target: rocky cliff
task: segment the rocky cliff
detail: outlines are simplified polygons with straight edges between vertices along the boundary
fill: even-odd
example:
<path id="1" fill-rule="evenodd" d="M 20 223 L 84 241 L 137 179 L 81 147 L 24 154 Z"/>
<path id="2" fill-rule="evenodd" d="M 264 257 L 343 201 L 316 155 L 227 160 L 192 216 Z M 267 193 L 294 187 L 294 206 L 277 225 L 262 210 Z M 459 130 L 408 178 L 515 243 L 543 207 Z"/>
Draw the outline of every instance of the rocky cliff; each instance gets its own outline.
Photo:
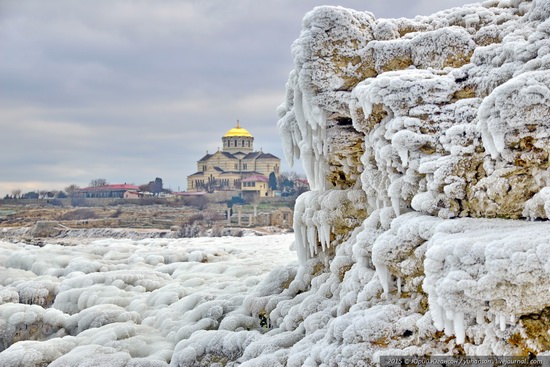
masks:
<path id="1" fill-rule="evenodd" d="M 274 324 L 284 329 L 302 328 L 304 336 L 290 354 L 288 365 L 355 365 L 358 361 L 372 363 L 385 354 L 541 355 L 549 351 L 550 261 L 550 174 L 550 1 L 492 0 L 413 19 L 377 19 L 370 13 L 332 7 L 318 7 L 304 17 L 302 33 L 292 46 L 295 68 L 288 79 L 286 101 L 279 107 L 279 126 L 288 160 L 301 159 L 313 190 L 298 199 L 295 218 L 296 246 L 301 261 L 297 278 L 303 283 L 302 306 L 276 305 Z"/>

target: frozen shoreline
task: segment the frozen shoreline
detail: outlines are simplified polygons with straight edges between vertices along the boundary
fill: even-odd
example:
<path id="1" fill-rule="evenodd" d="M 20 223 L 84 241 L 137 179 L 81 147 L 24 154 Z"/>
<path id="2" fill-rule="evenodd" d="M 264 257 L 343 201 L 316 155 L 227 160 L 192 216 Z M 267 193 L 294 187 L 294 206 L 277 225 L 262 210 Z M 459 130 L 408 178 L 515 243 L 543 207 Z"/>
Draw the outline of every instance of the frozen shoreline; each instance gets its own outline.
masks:
<path id="1" fill-rule="evenodd" d="M 61 226 L 55 226 L 55 231 L 49 235 L 36 235 L 36 227 L 7 227 L 0 229 L 0 240 L 11 242 L 22 242 L 32 244 L 57 243 L 64 244 L 74 244 L 84 239 L 91 240 L 105 239 L 109 238 L 116 239 L 124 239 L 141 240 L 151 238 L 162 238 L 173 239 L 182 238 L 177 231 L 173 230 L 158 229 L 124 228 L 96 228 L 72 229 Z M 256 228 L 225 228 L 222 232 L 222 236 L 211 236 L 207 233 L 203 236 L 190 237 L 192 238 L 205 237 L 220 237 L 229 236 L 234 237 L 274 235 L 288 233 L 288 231 L 279 229 L 274 227 L 260 227 Z"/>
<path id="2" fill-rule="evenodd" d="M 14 366 L 28 366 L 56 360 L 55 365 L 72 365 L 83 358 L 102 358 L 117 366 L 121 358 L 127 363 L 149 363 L 153 365 L 167 365 L 179 340 L 199 330 L 214 327 L 224 320 L 228 327 L 233 317 L 234 329 L 259 324 L 259 319 L 248 318 L 239 311 L 247 297 L 251 296 L 274 267 L 287 267 L 295 261 L 295 253 L 288 249 L 293 239 L 292 234 L 258 236 L 176 239 L 145 239 L 141 240 L 119 239 L 88 240 L 72 246 L 48 244 L 42 247 L 0 241 L 0 322 L 3 330 L 0 334 L 0 364 Z M 280 279 L 291 279 L 292 269 Z"/>

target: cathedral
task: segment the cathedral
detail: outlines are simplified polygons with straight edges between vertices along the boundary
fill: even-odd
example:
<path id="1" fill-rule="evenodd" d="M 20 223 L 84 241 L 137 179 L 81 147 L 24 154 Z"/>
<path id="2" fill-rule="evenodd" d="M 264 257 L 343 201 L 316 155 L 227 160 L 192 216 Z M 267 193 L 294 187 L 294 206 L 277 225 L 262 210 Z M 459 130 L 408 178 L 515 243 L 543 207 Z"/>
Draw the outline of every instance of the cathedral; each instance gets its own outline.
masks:
<path id="1" fill-rule="evenodd" d="M 273 196 L 273 191 L 269 186 L 269 176 L 279 177 L 280 159 L 274 155 L 260 151 L 254 151 L 254 138 L 249 131 L 241 127 L 237 120 L 237 125 L 228 131 L 222 138 L 223 149 L 211 154 L 207 154 L 197 162 L 197 172 L 187 177 L 187 185 L 188 191 L 206 191 L 211 192 L 215 190 L 235 190 L 258 193 L 262 197 Z"/>

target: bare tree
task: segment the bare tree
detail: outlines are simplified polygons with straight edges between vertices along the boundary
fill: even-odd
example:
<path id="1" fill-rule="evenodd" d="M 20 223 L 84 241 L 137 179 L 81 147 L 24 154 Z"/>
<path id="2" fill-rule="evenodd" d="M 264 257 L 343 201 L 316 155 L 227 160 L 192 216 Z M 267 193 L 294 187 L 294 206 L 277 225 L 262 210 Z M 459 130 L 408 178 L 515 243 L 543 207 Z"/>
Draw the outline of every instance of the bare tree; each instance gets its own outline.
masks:
<path id="1" fill-rule="evenodd" d="M 220 221 L 224 219 L 224 215 L 219 212 L 220 211 L 212 210 L 205 210 L 204 212 L 203 210 L 204 219 L 206 222 L 209 228 L 211 228 L 214 223 Z"/>
<path id="2" fill-rule="evenodd" d="M 16 199 L 20 197 L 22 192 L 22 190 L 20 189 L 14 189 L 12 190 L 11 191 L 12 195 L 14 199 Z"/>
<path id="3" fill-rule="evenodd" d="M 184 205 L 196 208 L 201 211 L 205 210 L 208 207 L 209 201 L 207 197 L 203 195 L 199 196 L 196 196 L 184 197 L 183 202 Z"/>
<path id="4" fill-rule="evenodd" d="M 143 184 L 139 186 L 139 191 L 144 192 L 150 192 L 150 185 L 148 184 Z"/>
<path id="5" fill-rule="evenodd" d="M 75 184 L 71 184 L 64 189 L 65 193 L 71 198 L 75 197 L 76 193 L 80 188 L 79 186 Z"/>
<path id="6" fill-rule="evenodd" d="M 92 180 L 91 180 L 89 184 L 90 187 L 98 187 L 105 186 L 108 184 L 106 179 L 102 178 L 97 178 Z"/>

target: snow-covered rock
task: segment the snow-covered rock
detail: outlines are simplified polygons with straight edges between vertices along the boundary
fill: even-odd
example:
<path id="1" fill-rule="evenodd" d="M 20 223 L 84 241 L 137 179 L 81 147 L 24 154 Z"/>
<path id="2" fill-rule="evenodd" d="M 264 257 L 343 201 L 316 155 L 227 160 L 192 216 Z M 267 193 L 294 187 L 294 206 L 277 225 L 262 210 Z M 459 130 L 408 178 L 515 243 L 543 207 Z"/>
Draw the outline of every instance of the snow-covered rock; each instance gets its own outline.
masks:
<path id="1" fill-rule="evenodd" d="M 299 350 L 290 352 L 289 365 L 301 365 L 375 363 L 385 350 L 392 354 L 536 354 L 549 350 L 547 265 L 550 203 L 549 184 L 550 85 L 548 55 L 550 48 L 548 17 L 550 4 L 547 0 L 521 1 L 492 0 L 413 19 L 375 19 L 372 14 L 333 7 L 318 7 L 305 16 L 303 32 L 293 46 L 296 68 L 290 75 L 285 102 L 279 107 L 279 126 L 288 161 L 301 157 L 313 190 L 297 200 L 296 246 L 302 260 L 299 275 L 322 273 L 313 277 L 300 306 L 331 290 L 329 299 L 336 309 L 320 328 L 306 328 Z M 406 334 L 377 341 L 329 337 L 333 328 L 346 328 L 344 320 L 354 310 L 356 320 L 376 314 L 378 305 L 398 306 L 399 320 L 416 319 Z M 343 216 L 333 209 L 320 207 L 322 199 L 360 189 L 367 195 Z M 331 242 L 332 253 L 325 252 L 326 238 L 334 238 L 335 230 L 320 226 L 320 218 L 333 223 L 353 214 L 359 222 L 366 214 L 363 224 L 348 228 L 348 235 Z M 323 317 L 302 312 L 303 327 Z M 343 131 L 344 139 L 328 138 Z"/>

